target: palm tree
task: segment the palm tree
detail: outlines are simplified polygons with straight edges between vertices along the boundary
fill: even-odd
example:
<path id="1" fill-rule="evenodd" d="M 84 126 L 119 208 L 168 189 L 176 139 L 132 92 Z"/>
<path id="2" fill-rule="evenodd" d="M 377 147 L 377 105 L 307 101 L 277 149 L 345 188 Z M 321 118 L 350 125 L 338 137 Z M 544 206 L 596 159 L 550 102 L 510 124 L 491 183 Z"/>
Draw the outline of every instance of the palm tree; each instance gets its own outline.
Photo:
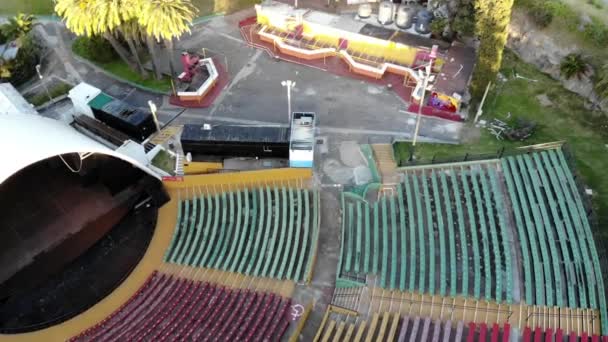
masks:
<path id="1" fill-rule="evenodd" d="M 34 16 L 27 14 L 19 13 L 17 16 L 10 18 L 7 24 L 2 25 L 1 29 L 4 36 L 6 37 L 7 41 L 0 53 L 0 79 L 7 79 L 11 77 L 13 65 L 4 59 L 4 54 L 9 46 L 8 41 L 15 40 L 18 46 L 22 46 L 24 39 L 33 28 L 34 22 Z"/>
<path id="2" fill-rule="evenodd" d="M 134 41 L 138 36 L 140 31 L 136 19 L 140 12 L 141 6 L 141 1 L 137 0 L 96 0 L 94 9 L 95 13 L 95 29 L 99 32 L 109 32 L 113 35 L 121 34 L 129 47 L 131 54 L 135 61 L 134 65 L 142 75 L 146 75 Z"/>
<path id="3" fill-rule="evenodd" d="M 138 47 L 141 46 L 141 42 L 145 39 L 145 33 L 143 32 L 136 19 L 131 19 L 121 25 L 118 29 L 127 43 L 137 65 L 139 71 L 142 76 L 147 77 L 147 73 L 143 66 L 139 53 Z"/>
<path id="4" fill-rule="evenodd" d="M 130 59 L 127 51 L 116 38 L 114 30 L 122 21 L 121 17 L 122 13 L 119 6 L 112 6 L 107 3 L 116 3 L 116 1 L 110 0 L 56 0 L 55 11 L 65 21 L 66 27 L 77 35 L 90 37 L 94 35 L 102 35 L 105 39 L 109 41 L 113 48 L 125 63 L 135 71 L 137 67 Z M 128 10 L 123 13 L 128 13 Z"/>
<path id="5" fill-rule="evenodd" d="M 152 38 L 154 38 L 157 42 L 164 41 L 169 54 L 169 64 L 172 78 L 174 76 L 173 53 L 173 38 L 179 38 L 184 32 L 190 32 L 190 26 L 195 15 L 198 11 L 192 4 L 190 0 L 147 0 L 143 2 L 139 19 L 139 23 L 144 29 L 148 37 L 147 41 L 155 68 L 157 78 L 161 78 L 160 71 L 160 62 L 156 53 Z"/>
<path id="6" fill-rule="evenodd" d="M 579 79 L 588 72 L 589 67 L 585 59 L 581 54 L 577 53 L 571 53 L 563 58 L 560 64 L 560 74 L 567 79 L 569 79 L 575 76 Z"/>
<path id="7" fill-rule="evenodd" d="M 27 14 L 19 13 L 17 16 L 10 18 L 7 24 L 3 25 L 2 29 L 4 36 L 6 36 L 8 40 L 17 40 L 20 44 L 23 38 L 33 29 L 34 21 L 34 16 Z"/>

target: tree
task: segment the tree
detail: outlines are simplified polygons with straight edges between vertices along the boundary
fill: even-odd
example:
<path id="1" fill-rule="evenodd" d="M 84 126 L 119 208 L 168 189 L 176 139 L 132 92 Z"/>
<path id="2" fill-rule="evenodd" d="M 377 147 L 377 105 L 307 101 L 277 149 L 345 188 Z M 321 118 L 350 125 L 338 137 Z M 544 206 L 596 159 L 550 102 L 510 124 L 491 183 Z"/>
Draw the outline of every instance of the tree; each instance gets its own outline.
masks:
<path id="1" fill-rule="evenodd" d="M 130 14 L 129 10 L 123 10 L 121 5 L 124 1 L 102 0 L 56 0 L 55 11 L 65 21 L 66 27 L 77 35 L 90 37 L 96 35 L 100 35 L 110 42 L 115 51 L 128 66 L 136 71 L 137 66 L 130 59 L 127 51 L 116 38 L 114 29 L 121 24 L 124 15 Z"/>
<path id="2" fill-rule="evenodd" d="M 488 82 L 494 81 L 501 65 L 504 48 L 507 40 L 507 30 L 511 15 L 513 0 L 475 0 L 476 20 L 476 32 L 480 40 L 478 58 L 471 85 L 471 92 L 474 98 L 479 98 L 481 97 Z"/>
<path id="3" fill-rule="evenodd" d="M 146 74 L 134 42 L 137 38 L 140 31 L 137 22 L 137 18 L 140 13 L 141 7 L 141 0 L 96 0 L 94 5 L 95 25 L 97 32 L 103 33 L 113 46 L 117 44 L 122 51 L 117 51 L 123 60 L 128 59 L 128 63 L 133 69 L 137 69 L 144 77 Z M 134 62 L 127 58 L 122 56 L 121 53 L 127 55 L 126 51 L 114 37 L 120 35 L 123 37 L 129 47 Z"/>
<path id="4" fill-rule="evenodd" d="M 139 23 L 144 29 L 148 37 L 154 38 L 157 42 L 164 41 L 169 54 L 168 59 L 172 78 L 175 75 L 173 61 L 173 38 L 179 38 L 184 32 L 190 32 L 190 26 L 195 15 L 198 11 L 192 4 L 190 0 L 148 0 L 143 2 L 142 8 L 139 18 Z M 153 46 L 151 38 L 146 40 L 151 51 L 152 59 L 155 66 L 157 79 L 159 78 L 160 62 Z"/>
<path id="5" fill-rule="evenodd" d="M 583 56 L 579 53 L 571 53 L 564 57 L 560 63 L 560 74 L 567 79 L 569 79 L 575 76 L 579 79 L 588 72 L 589 67 L 586 61 Z"/>
<path id="6" fill-rule="evenodd" d="M 20 45 L 22 39 L 33 29 L 34 21 L 34 16 L 27 14 L 19 13 L 18 15 L 9 19 L 8 23 L 2 26 L 2 32 L 5 37 L 9 40 L 17 40 Z"/>
<path id="7" fill-rule="evenodd" d="M 5 44 L 3 49 L 0 50 L 0 80 L 8 81 L 14 84 L 21 84 L 29 79 L 34 72 L 34 68 L 39 59 L 40 52 L 40 48 L 29 33 L 32 31 L 34 23 L 34 16 L 27 14 L 19 13 L 18 15 L 9 19 L 8 22 L 0 27 L 1 34 L 4 41 L 3 43 L 14 40 L 19 47 L 19 49 L 14 59 L 9 60 L 5 60 L 4 56 L 9 44 Z"/>
<path id="8" fill-rule="evenodd" d="M 138 46 L 141 46 L 141 41 L 145 40 L 145 33 L 143 32 L 136 19 L 131 19 L 120 26 L 118 30 L 122 35 L 128 45 L 132 55 L 134 58 L 136 63 L 139 70 L 142 75 L 147 76 L 147 73 L 144 68 L 139 55 L 139 51 Z"/>

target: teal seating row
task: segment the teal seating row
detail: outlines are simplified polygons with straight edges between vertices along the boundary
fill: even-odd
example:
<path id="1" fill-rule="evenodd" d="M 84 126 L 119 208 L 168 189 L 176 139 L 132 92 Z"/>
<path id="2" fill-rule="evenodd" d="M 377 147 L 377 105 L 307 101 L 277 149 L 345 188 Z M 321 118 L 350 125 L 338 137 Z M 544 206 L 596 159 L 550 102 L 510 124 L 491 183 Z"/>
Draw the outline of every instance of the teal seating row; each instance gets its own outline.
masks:
<path id="1" fill-rule="evenodd" d="M 469 262 L 468 251 L 468 242 L 466 234 L 465 218 L 462 203 L 463 200 L 458 183 L 455 172 L 451 169 L 449 172 L 452 185 L 452 189 L 454 196 L 454 201 L 456 205 L 457 219 L 458 223 L 461 252 L 460 260 L 462 260 L 461 277 L 461 282 L 462 284 L 460 293 L 465 296 L 469 294 L 468 282 L 469 278 L 468 273 L 469 269 L 468 260 Z M 452 285 L 452 291 L 456 292 L 456 287 Z M 445 191 L 449 191 L 447 187 Z M 450 229 L 448 230 L 452 231 L 455 229 Z M 474 259 L 478 261 L 478 258 Z M 480 268 L 476 268 L 477 271 Z"/>
<path id="2" fill-rule="evenodd" d="M 492 271 L 490 257 L 490 244 L 486 222 L 483 203 L 483 199 L 480 188 L 479 181 L 474 172 L 470 172 L 470 177 L 472 181 L 474 195 L 477 206 L 477 218 L 481 236 L 481 240 L 483 248 L 483 256 L 482 258 L 484 263 L 482 267 L 484 271 L 484 280 L 485 286 L 484 293 L 486 301 L 491 299 Z"/>
<path id="3" fill-rule="evenodd" d="M 535 303 L 532 291 L 534 285 L 540 278 L 535 279 L 535 283 L 532 282 L 532 273 L 537 277 L 539 277 L 535 270 L 532 270 L 532 261 L 536 265 L 538 261 L 536 246 L 532 246 L 533 254 L 531 261 L 530 252 L 528 245 L 527 229 L 531 229 L 529 222 L 529 212 L 526 206 L 524 211 L 520 205 L 520 201 L 524 195 L 522 192 L 516 192 L 513 178 L 511 174 L 510 167 L 506 159 L 502 159 L 501 162 L 502 169 L 509 194 L 519 194 L 511 198 L 512 206 L 519 239 L 522 252 L 522 259 L 524 274 L 524 300 L 526 304 L 531 305 Z M 536 298 L 540 297 L 544 299 L 544 295 L 540 286 L 536 289 Z M 522 215 L 522 210 L 526 213 Z M 525 203 L 525 199 L 522 201 Z"/>
<path id="4" fill-rule="evenodd" d="M 195 196 L 191 199 L 179 201 L 176 227 L 171 242 L 165 253 L 165 261 L 189 266 L 211 268 L 257 276 L 302 281 L 309 270 L 318 234 L 318 194 L 305 189 L 281 188 L 266 188 L 226 192 L 218 194 Z"/>
<path id="5" fill-rule="evenodd" d="M 463 169 L 460 173 L 467 209 L 468 225 L 470 230 L 472 248 L 473 250 L 473 259 L 474 281 L 473 296 L 475 299 L 479 299 L 481 295 L 481 258 L 479 246 L 479 241 L 476 229 L 470 229 L 472 227 L 477 227 L 476 218 L 473 205 L 473 200 L 468 180 L 467 179 L 466 173 Z M 454 185 L 457 186 L 457 181 Z"/>
<path id="6" fill-rule="evenodd" d="M 564 173 L 575 203 L 580 219 L 582 223 L 581 228 L 581 238 L 584 236 L 587 239 L 580 239 L 587 243 L 590 252 L 595 277 L 594 281 L 596 291 L 593 291 L 594 294 L 589 294 L 595 298 L 595 292 L 597 292 L 601 321 L 602 335 L 608 335 L 608 312 L 601 269 L 597 249 L 595 245 L 589 222 L 587 218 L 580 194 L 577 187 L 571 172 L 570 171 L 562 151 L 558 150 L 556 153 L 559 161 L 559 165 Z M 597 307 L 592 304 L 592 308 L 597 308 Z"/>
<path id="7" fill-rule="evenodd" d="M 491 241 L 492 250 L 494 257 L 495 270 L 502 270 L 502 262 L 496 224 L 494 214 L 492 190 L 489 186 L 488 183 L 485 172 L 481 167 L 479 173 L 481 187 L 483 192 L 484 200 L 488 222 L 488 228 Z M 495 290 L 496 294 L 495 297 L 498 302 L 502 301 L 503 276 L 501 272 L 497 272 L 494 278 L 495 280 Z"/>
<path id="8" fill-rule="evenodd" d="M 395 185 L 394 192 L 381 191 L 377 201 L 370 202 L 353 192 L 344 197 L 342 251 L 339 269 L 341 276 L 363 279 L 362 274 L 375 274 L 379 286 L 386 288 L 449 296 L 463 295 L 480 297 L 513 303 L 513 290 L 512 263 L 510 245 L 512 241 L 505 216 L 505 205 L 495 169 L 472 170 L 463 168 L 424 172 L 409 172 L 404 175 L 404 182 Z M 469 289 L 471 283 L 475 286 Z"/>
<path id="9" fill-rule="evenodd" d="M 606 317 L 606 303 L 598 257 L 587 217 L 580 194 L 562 151 L 558 149 L 505 158 L 501 162 L 502 169 L 506 182 L 510 201 L 512 205 L 523 262 L 524 274 L 525 300 L 529 304 L 565 307 L 599 308 L 603 330 L 607 323 Z"/>

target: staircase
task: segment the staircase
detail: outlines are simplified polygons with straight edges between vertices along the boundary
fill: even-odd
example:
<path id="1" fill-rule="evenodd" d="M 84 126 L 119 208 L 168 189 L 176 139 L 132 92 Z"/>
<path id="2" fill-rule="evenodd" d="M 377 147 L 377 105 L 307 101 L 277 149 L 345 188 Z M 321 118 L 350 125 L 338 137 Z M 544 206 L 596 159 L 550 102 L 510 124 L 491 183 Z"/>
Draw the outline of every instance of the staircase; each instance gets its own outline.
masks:
<path id="1" fill-rule="evenodd" d="M 169 126 L 164 128 L 159 132 L 155 133 L 150 139 L 149 142 L 155 145 L 161 145 L 168 141 L 170 138 L 177 134 L 182 130 L 183 126 L 179 125 L 175 125 L 177 126 Z"/>
<path id="2" fill-rule="evenodd" d="M 177 153 L 176 156 L 176 167 L 175 172 L 176 176 L 183 176 L 184 174 L 184 164 L 185 156 L 181 153 Z"/>
<path id="3" fill-rule="evenodd" d="M 372 144 L 371 146 L 373 151 L 378 169 L 382 179 L 382 183 L 387 184 L 391 184 L 399 182 L 399 178 L 396 169 L 397 165 L 394 159 L 392 144 Z"/>

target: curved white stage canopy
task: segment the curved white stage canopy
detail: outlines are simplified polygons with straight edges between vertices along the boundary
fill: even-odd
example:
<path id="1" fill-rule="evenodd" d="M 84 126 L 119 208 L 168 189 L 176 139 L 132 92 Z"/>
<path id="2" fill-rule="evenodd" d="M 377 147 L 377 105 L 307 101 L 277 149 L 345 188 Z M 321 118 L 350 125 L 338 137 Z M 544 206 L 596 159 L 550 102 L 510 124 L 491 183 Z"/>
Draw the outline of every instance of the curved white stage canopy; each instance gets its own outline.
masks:
<path id="1" fill-rule="evenodd" d="M 26 167 L 37 162 L 62 154 L 73 153 L 99 153 L 115 157 L 128 162 L 157 178 L 160 177 L 139 161 L 127 155 L 119 153 L 80 133 L 70 126 L 62 122 L 37 115 L 25 114 L 0 114 L 0 184 L 11 176 Z"/>

